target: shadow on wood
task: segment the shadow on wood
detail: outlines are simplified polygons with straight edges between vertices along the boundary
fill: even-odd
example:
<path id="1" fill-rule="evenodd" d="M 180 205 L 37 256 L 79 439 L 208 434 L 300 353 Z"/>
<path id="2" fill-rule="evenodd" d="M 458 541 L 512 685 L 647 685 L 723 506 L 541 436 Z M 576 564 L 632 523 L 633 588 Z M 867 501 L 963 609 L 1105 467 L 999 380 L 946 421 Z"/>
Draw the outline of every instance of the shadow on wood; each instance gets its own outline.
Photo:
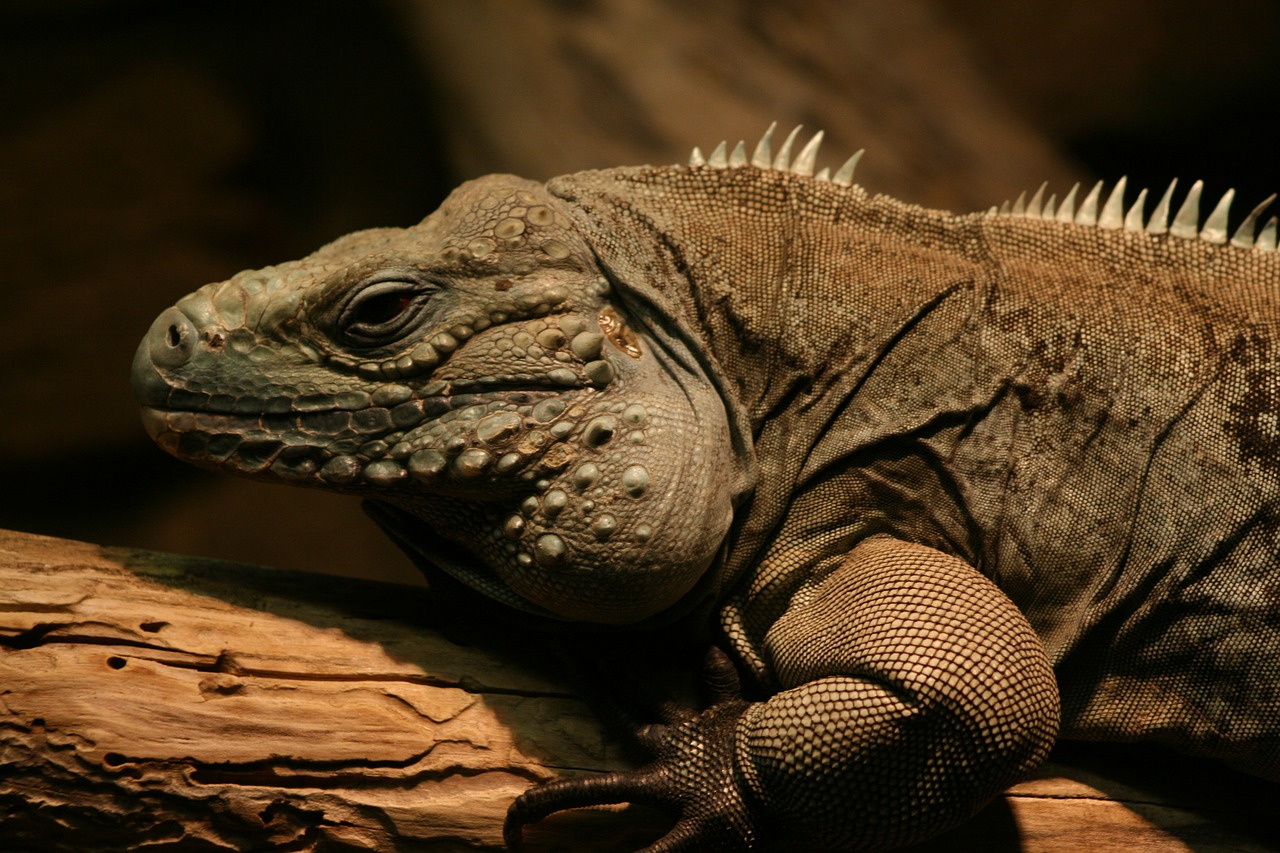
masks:
<path id="1" fill-rule="evenodd" d="M 538 647 L 459 646 L 422 623 L 428 594 L 421 589 L 96 546 L 0 530 L 0 840 L 12 851 L 131 850 L 147 843 L 174 850 L 500 850 L 501 819 L 510 800 L 528 785 L 554 776 L 626 767 L 626 759 Z M 1275 790 L 1200 764 L 1128 748 L 1072 748 L 966 825 L 916 851 L 1269 850 L 1263 823 Z M 631 808 L 584 810 L 556 816 L 528 832 L 532 851 L 634 849 L 662 832 L 663 818 Z"/>

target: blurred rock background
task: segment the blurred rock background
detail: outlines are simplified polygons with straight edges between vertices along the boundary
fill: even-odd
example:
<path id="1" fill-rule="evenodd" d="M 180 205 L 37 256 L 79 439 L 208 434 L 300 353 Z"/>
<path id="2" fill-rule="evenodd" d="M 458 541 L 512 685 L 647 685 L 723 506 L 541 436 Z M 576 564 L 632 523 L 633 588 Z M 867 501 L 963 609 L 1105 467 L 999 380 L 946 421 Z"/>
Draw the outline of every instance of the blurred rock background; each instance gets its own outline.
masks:
<path id="1" fill-rule="evenodd" d="M 691 146 L 758 137 L 770 121 L 826 129 L 825 160 L 833 165 L 865 146 L 858 182 L 909 201 L 958 210 L 982 209 L 1047 180 L 1061 193 L 1076 179 L 1130 177 L 1131 187 L 1204 177 L 1210 196 L 1236 186 L 1245 209 L 1280 186 L 1271 126 L 1280 61 L 1280 4 L 1272 0 L 1075 0 L 919 0 L 678 2 L 674 0 L 228 0 L 213 5 L 134 0 L 10 0 L 0 3 L 0 526 L 71 538 L 411 582 L 417 574 L 348 498 L 236 480 L 191 469 L 154 449 L 139 426 L 127 376 L 133 351 L 154 316 L 183 293 L 241 270 L 303 255 L 343 232 L 376 225 L 407 225 L 428 214 L 459 181 L 498 170 L 540 179 L 583 168 L 683 161 Z"/>

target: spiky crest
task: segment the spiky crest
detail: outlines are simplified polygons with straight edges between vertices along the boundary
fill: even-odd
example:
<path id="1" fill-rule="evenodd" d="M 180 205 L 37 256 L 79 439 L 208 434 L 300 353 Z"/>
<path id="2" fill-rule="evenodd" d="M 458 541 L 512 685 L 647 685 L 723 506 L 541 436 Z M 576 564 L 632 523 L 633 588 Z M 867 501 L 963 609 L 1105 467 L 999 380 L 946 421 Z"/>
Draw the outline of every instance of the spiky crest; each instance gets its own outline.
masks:
<path id="1" fill-rule="evenodd" d="M 1257 226 L 1263 212 L 1277 198 L 1274 193 L 1252 210 L 1228 238 L 1229 211 L 1235 195 L 1234 189 L 1227 190 L 1200 226 L 1200 204 L 1203 182 L 1195 181 L 1170 224 L 1169 218 L 1176 179 L 1171 182 L 1149 217 L 1144 218 L 1148 189 L 1142 188 L 1128 209 L 1124 202 L 1127 178 L 1120 178 L 1099 208 L 1105 182 L 1097 182 L 1076 208 L 1077 183 L 1059 203 L 1054 193 L 1045 201 L 1046 181 L 1028 200 L 1025 191 L 1015 201 L 991 207 L 986 215 L 1033 219 L 1109 229 L 1193 239 L 1261 251 L 1277 251 L 1277 219 L 1273 215 L 1259 231 Z M 727 141 L 720 142 L 708 159 L 695 146 L 687 165 L 715 168 L 752 167 L 787 172 L 842 186 L 852 186 L 854 171 L 865 150 L 856 151 L 833 175 L 829 167 L 814 171 L 824 133 L 819 130 L 792 160 L 791 151 L 801 129 L 799 125 L 789 133 L 775 157 L 771 142 L 778 123 L 771 123 L 748 159 L 744 142 L 739 140 L 730 154 Z"/>

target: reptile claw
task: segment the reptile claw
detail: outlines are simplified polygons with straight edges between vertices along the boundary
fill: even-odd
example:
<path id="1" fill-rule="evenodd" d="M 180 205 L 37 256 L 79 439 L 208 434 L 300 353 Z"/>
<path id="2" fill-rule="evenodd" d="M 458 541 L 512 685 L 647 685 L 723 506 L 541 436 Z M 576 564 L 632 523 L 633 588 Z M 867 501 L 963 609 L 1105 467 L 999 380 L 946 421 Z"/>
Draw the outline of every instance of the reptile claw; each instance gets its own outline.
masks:
<path id="1" fill-rule="evenodd" d="M 748 848 L 755 834 L 740 782 L 735 775 L 733 755 L 737 723 L 749 706 L 744 700 L 720 703 L 678 725 L 655 727 L 654 738 L 660 738 L 656 759 L 638 771 L 609 773 L 599 776 L 557 781 L 524 792 L 510 805 L 504 827 L 504 840 L 511 850 L 521 849 L 523 827 L 563 810 L 589 806 L 631 803 L 650 805 L 674 815 L 678 820 L 669 832 L 645 849 L 643 853 L 678 853 L 695 850 L 736 850 Z"/>
<path id="2" fill-rule="evenodd" d="M 747 848 L 754 834 L 733 765 L 736 724 L 749 705 L 743 698 L 736 669 L 723 651 L 712 646 L 704 660 L 702 682 L 713 704 L 701 713 L 670 702 L 661 704 L 660 715 L 665 722 L 635 727 L 634 738 L 654 759 L 638 771 L 609 773 L 597 776 L 555 781 L 523 792 L 510 806 L 504 826 L 504 841 L 510 850 L 521 850 L 523 828 L 562 810 L 593 806 L 632 803 L 654 806 L 676 817 L 675 826 L 641 853 L 680 853 L 697 850 L 734 850 Z"/>
<path id="3" fill-rule="evenodd" d="M 559 780 L 526 790 L 513 801 L 507 812 L 503 832 L 505 845 L 514 852 L 521 849 L 524 826 L 537 822 L 559 811 L 590 806 L 650 801 L 657 782 L 644 772 L 616 772 L 596 776 Z"/>
<path id="4" fill-rule="evenodd" d="M 702 676 L 703 685 L 710 698 L 710 706 L 743 698 L 742 687 L 738 670 L 726 653 L 717 646 L 711 646 L 704 658 Z"/>

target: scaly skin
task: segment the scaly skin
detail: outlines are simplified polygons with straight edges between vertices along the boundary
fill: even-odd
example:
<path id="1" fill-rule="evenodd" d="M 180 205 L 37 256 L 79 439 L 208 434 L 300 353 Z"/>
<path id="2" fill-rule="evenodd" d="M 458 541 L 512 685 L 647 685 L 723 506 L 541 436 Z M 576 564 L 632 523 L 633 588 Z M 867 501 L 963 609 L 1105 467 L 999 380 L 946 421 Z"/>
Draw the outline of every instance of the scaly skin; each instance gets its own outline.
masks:
<path id="1" fill-rule="evenodd" d="M 652 851 L 746 849 L 780 839 L 807 849 L 885 849 L 953 826 L 1042 759 L 1057 735 L 1160 741 L 1280 778 L 1280 610 L 1276 596 L 1280 503 L 1274 352 L 1280 333 L 1280 261 L 1271 224 L 1254 243 L 1254 220 L 1227 246 L 1224 211 L 1199 230 L 1192 204 L 1166 228 L 1167 199 L 1151 217 L 1096 198 L 963 217 L 914 207 L 811 172 L 817 145 L 773 157 L 767 137 L 748 164 L 744 149 L 686 167 L 644 167 L 567 175 L 544 186 L 501 175 L 466 184 L 419 226 L 351 234 L 305 259 L 202 288 L 159 317 L 136 356 L 133 378 L 150 433 L 170 452 L 204 466 L 350 492 L 399 509 L 378 516 L 408 550 L 498 602 L 547 619 L 653 628 L 709 612 L 759 701 L 730 697 L 661 731 L 653 763 L 637 773 L 553 785 L 521 796 L 510 812 L 507 838 L 518 845 L 521 826 L 564 807 L 635 799 L 669 806 L 680 822 Z"/>
<path id="2" fill-rule="evenodd" d="M 149 432 L 164 449 L 208 467 L 349 492 L 399 505 L 472 552 L 484 566 L 461 561 L 446 565 L 458 578 L 506 603 L 543 615 L 602 623 L 633 622 L 669 608 L 688 593 L 715 557 L 732 517 L 724 409 L 695 359 L 640 338 L 626 314 L 606 298 L 611 287 L 544 188 L 517 178 L 470 183 L 455 193 L 436 215 L 414 229 L 366 231 L 344 237 L 301 261 L 240 275 L 190 294 L 158 319 L 139 353 L 134 372 Z"/>

